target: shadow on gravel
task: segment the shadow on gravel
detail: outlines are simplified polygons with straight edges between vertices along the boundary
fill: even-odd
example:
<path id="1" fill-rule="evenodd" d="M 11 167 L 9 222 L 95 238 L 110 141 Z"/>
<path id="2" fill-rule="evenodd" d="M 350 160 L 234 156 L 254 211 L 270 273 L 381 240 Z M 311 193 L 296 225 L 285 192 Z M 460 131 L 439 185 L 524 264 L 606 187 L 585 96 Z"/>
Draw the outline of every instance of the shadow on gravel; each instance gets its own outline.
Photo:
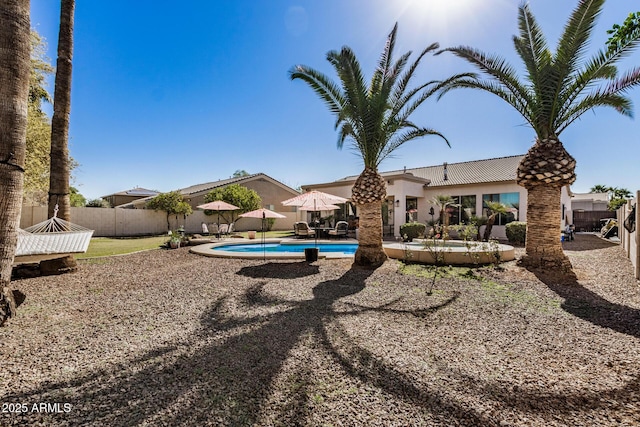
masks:
<path id="1" fill-rule="evenodd" d="M 608 241 L 610 240 L 603 239 L 594 234 L 575 234 L 575 240 L 571 241 L 564 241 L 562 244 L 563 250 L 569 252 L 575 252 L 596 250 L 610 248 L 610 247 L 619 246 L 619 243 Z"/>
<path id="2" fill-rule="evenodd" d="M 267 278 L 290 279 L 310 276 L 319 273 L 319 267 L 303 261 L 301 262 L 277 263 L 271 262 L 259 265 L 243 267 L 236 274 L 242 275 L 247 277 L 256 278 Z"/>
<path id="3" fill-rule="evenodd" d="M 596 325 L 614 330 L 621 333 L 640 338 L 640 310 L 608 301 L 599 295 L 583 286 L 573 277 L 561 279 L 550 274 L 531 269 L 538 279 L 546 285 L 565 301 L 560 305 L 566 312 Z"/>
<path id="4" fill-rule="evenodd" d="M 222 297 L 202 314 L 200 329 L 173 346 L 160 346 L 138 358 L 119 362 L 111 371 L 101 370 L 65 382 L 47 383 L 29 393 L 4 395 L 5 402 L 68 402 L 74 406 L 70 413 L 40 414 L 22 413 L 18 424 L 103 426 L 108 425 L 227 425 L 240 426 L 258 424 L 306 425 L 318 402 L 313 399 L 323 378 L 313 369 L 314 363 L 322 363 L 322 353 L 336 361 L 341 370 L 331 369 L 332 375 L 348 375 L 365 383 L 364 388 L 374 387 L 415 405 L 443 425 L 496 425 L 495 421 L 440 391 L 419 386 L 399 368 L 382 360 L 379 356 L 358 346 L 336 319 L 374 310 L 425 316 L 426 312 L 416 313 L 382 307 L 362 307 L 342 304 L 339 311 L 333 306 L 338 300 L 361 292 L 373 270 L 352 268 L 338 279 L 321 282 L 313 288 L 313 299 L 299 301 L 289 301 L 276 298 L 264 291 L 265 281 L 257 281 L 241 295 Z M 299 263 L 277 264 L 283 277 L 295 279 Z M 426 311 L 433 312 L 455 301 L 455 297 Z M 366 416 L 367 407 L 360 407 L 357 411 Z"/>

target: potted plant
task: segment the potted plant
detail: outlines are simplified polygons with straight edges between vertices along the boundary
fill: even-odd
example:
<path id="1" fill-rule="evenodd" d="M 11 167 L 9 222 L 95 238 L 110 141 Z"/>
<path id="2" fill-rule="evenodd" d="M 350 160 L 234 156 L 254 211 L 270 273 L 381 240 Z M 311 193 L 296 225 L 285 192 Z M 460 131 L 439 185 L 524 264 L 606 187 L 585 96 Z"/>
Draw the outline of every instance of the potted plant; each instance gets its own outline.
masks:
<path id="1" fill-rule="evenodd" d="M 168 234 L 170 234 L 170 239 L 168 243 L 170 248 L 173 249 L 179 248 L 182 241 L 182 235 L 177 231 L 172 231 Z"/>

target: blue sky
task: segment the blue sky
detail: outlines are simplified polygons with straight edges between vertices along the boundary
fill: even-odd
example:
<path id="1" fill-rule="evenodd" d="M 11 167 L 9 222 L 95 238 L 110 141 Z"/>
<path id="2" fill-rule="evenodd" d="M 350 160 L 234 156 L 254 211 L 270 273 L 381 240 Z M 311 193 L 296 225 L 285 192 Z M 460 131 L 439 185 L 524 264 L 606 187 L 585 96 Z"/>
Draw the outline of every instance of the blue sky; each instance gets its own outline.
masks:
<path id="1" fill-rule="evenodd" d="M 75 172 L 75 186 L 89 199 L 138 186 L 163 192 L 229 177 L 238 169 L 265 173 L 293 187 L 333 180 L 362 172 L 362 162 L 350 149 L 337 150 L 333 118 L 320 100 L 302 81 L 289 81 L 288 70 L 295 64 L 306 64 L 335 77 L 325 58 L 326 52 L 348 45 L 355 51 L 367 76 L 371 76 L 387 35 L 397 20 L 399 27 L 396 55 L 412 50 L 415 54 L 431 43 L 439 42 L 441 47 L 468 45 L 505 57 L 520 70 L 510 37 L 517 32 L 517 0 L 325 0 L 321 1 L 255 0 L 187 0 L 179 4 L 164 0 L 96 0 L 76 3 L 70 143 L 71 154 L 81 165 Z M 451 148 L 435 136 L 408 142 L 379 167 L 384 171 L 526 153 L 535 136 L 516 111 L 491 94 L 461 89 L 424 103 L 413 117 L 414 122 L 440 131 L 451 141 Z M 605 108 L 585 114 L 560 136 L 567 149 L 577 160 L 578 179 L 571 189 L 586 193 L 595 183 L 623 187 L 634 191 L 640 187 L 638 122 Z M 531 7 L 553 47 L 576 1 L 530 0 Z M 47 39 L 49 56 L 55 64 L 59 11 L 59 1 L 31 0 L 31 26 Z M 425 58 L 414 82 L 445 78 L 454 73 L 472 70 L 465 62 L 448 54 Z M 634 6 L 627 0 L 608 0 L 595 31 L 591 52 L 605 45 L 608 29 L 616 22 L 622 22 Z M 621 63 L 621 72 L 640 63 L 640 50 Z M 640 88 L 630 93 L 639 116 Z"/>

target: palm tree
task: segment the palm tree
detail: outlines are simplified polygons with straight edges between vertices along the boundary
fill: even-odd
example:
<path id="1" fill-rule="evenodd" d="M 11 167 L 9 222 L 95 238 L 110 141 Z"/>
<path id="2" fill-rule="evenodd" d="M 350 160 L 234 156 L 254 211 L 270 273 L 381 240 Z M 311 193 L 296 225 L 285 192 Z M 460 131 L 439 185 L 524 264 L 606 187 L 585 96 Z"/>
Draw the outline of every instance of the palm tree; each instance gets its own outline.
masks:
<path id="1" fill-rule="evenodd" d="M 49 217 L 53 216 L 57 204 L 59 208 L 58 217 L 70 222 L 70 160 L 68 146 L 68 137 L 71 94 L 74 12 L 75 0 L 61 0 L 60 25 L 59 32 L 54 95 L 54 106 L 51 126 L 50 177 L 48 208 Z"/>
<path id="2" fill-rule="evenodd" d="M 16 304 L 11 286 L 11 276 L 17 241 L 17 234 L 22 206 L 26 142 L 27 117 L 30 75 L 30 7 L 29 0 L 13 0 L 0 2 L 0 43 L 3 47 L 0 51 L 0 107 L 0 178 L 2 185 L 0 197 L 0 326 L 9 318 L 15 316 Z"/>
<path id="3" fill-rule="evenodd" d="M 593 193 L 608 193 L 611 189 L 612 188 L 604 185 L 598 184 L 590 188 L 590 192 Z"/>
<path id="4" fill-rule="evenodd" d="M 590 37 L 605 0 L 580 0 L 565 27 L 555 53 L 551 52 L 538 24 L 526 3 L 519 5 L 519 35 L 513 38 L 515 49 L 526 69 L 526 77 L 522 81 L 512 66 L 499 56 L 486 54 L 470 47 L 462 46 L 444 49 L 468 61 L 489 78 L 482 80 L 476 75 L 451 81 L 443 89 L 439 96 L 454 88 L 476 88 L 495 94 L 512 106 L 521 114 L 536 133 L 536 141 L 521 162 L 517 171 L 517 183 L 528 191 L 526 255 L 521 261 L 526 265 L 558 268 L 562 271 L 571 272 L 571 264 L 564 254 L 560 241 L 560 204 L 561 188 L 574 182 L 576 161 L 565 149 L 559 138 L 560 133 L 586 112 L 598 106 L 608 106 L 627 116 L 632 116 L 632 102 L 623 93 L 640 82 L 640 69 L 636 68 L 621 77 L 617 76 L 616 63 L 638 45 L 639 34 L 626 38 L 610 50 L 601 50 L 591 58 L 585 58 Z"/>
<path id="5" fill-rule="evenodd" d="M 290 70 L 291 80 L 300 79 L 307 83 L 324 102 L 336 117 L 335 127 L 338 131 L 338 149 L 342 148 L 345 141 L 349 140 L 361 155 L 364 163 L 364 169 L 352 187 L 352 200 L 358 207 L 360 228 L 359 247 L 355 255 L 355 265 L 378 267 L 387 259 L 382 247 L 382 218 L 381 211 L 382 201 L 386 199 L 386 182 L 378 172 L 379 164 L 404 143 L 426 135 L 436 135 L 448 142 L 444 136 L 435 130 L 418 126 L 409 120 L 410 115 L 427 99 L 437 91 L 439 82 L 431 81 L 409 89 L 413 75 L 423 57 L 428 53 L 436 50 L 439 46 L 435 43 L 426 48 L 405 71 L 411 52 L 406 53 L 394 62 L 393 53 L 397 30 L 397 23 L 388 37 L 377 67 L 369 84 L 365 81 L 360 64 L 352 50 L 345 46 L 339 51 L 328 51 L 327 59 L 335 70 L 340 80 L 340 84 L 335 83 L 327 76 L 307 66 L 297 65 Z"/>
<path id="6" fill-rule="evenodd" d="M 450 206 L 461 206 L 458 204 L 456 204 L 454 199 L 449 195 L 436 195 L 431 199 L 431 203 L 435 205 L 439 208 L 439 220 L 442 227 L 442 231 L 443 239 L 446 239 L 448 237 L 449 215 L 446 209 Z"/>
<path id="7" fill-rule="evenodd" d="M 508 210 L 507 206 L 499 202 L 489 201 L 485 201 L 484 204 L 487 210 L 488 215 L 484 232 L 483 239 L 485 241 L 489 241 L 491 234 L 492 228 L 495 223 L 496 215 L 503 214 L 507 214 Z"/>

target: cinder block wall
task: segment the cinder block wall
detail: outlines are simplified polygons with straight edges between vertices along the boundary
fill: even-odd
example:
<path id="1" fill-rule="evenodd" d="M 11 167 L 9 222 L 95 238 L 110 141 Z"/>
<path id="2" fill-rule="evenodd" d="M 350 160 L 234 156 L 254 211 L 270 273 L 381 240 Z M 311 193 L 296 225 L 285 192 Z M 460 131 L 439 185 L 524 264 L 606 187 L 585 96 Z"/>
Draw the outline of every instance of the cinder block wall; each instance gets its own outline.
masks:
<path id="1" fill-rule="evenodd" d="M 123 237 L 147 235 L 157 235 L 167 233 L 168 229 L 166 212 L 143 209 L 94 208 L 81 207 L 83 208 L 71 208 L 71 222 L 86 228 L 95 230 L 94 237 Z M 172 215 L 168 218 L 171 230 L 183 226 L 188 233 L 202 233 L 202 222 L 209 224 L 217 222 L 217 215 L 206 216 L 203 211 L 197 210 L 187 217 Z M 24 229 L 47 219 L 47 206 L 23 206 L 20 227 Z M 238 231 L 261 230 L 261 220 L 253 218 L 236 218 L 235 229 Z M 272 230 L 292 230 L 296 216 L 296 212 L 285 212 L 286 218 L 276 220 Z M 221 217 L 221 222 L 226 222 Z"/>

